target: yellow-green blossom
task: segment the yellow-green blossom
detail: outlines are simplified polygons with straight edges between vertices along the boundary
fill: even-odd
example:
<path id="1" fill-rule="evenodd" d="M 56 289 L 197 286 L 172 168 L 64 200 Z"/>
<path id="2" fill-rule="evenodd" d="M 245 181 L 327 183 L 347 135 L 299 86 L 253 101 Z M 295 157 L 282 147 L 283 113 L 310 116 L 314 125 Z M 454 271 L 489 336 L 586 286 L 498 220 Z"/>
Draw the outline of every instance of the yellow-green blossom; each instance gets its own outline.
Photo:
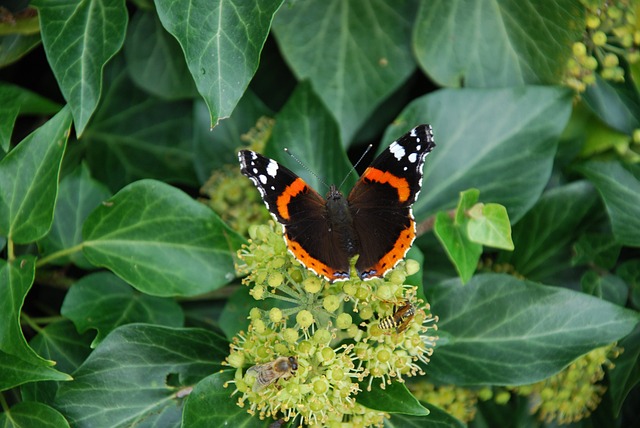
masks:
<path id="1" fill-rule="evenodd" d="M 313 426 L 380 426 L 388 415 L 361 406 L 356 402 L 362 381 L 368 387 L 384 385 L 423 373 L 423 368 L 432 352 L 436 337 L 426 333 L 435 329 L 436 318 L 429 315 L 429 306 L 416 298 L 416 287 L 404 284 L 405 278 L 420 269 L 415 261 L 402 262 L 383 279 L 379 278 L 364 282 L 355 275 L 350 280 L 331 283 L 304 268 L 288 253 L 279 227 L 271 222 L 267 225 L 249 227 L 250 243 L 239 251 L 239 271 L 247 275 L 242 282 L 250 287 L 250 294 L 258 300 L 271 299 L 275 306 L 269 310 L 252 309 L 249 314 L 250 325 L 246 333 L 242 332 L 233 340 L 227 364 L 237 369 L 234 381 L 239 405 L 261 418 L 273 418 Z M 255 366 L 263 370 L 281 357 L 296 357 L 297 370 L 265 385 L 265 378 L 255 387 Z M 403 329 L 384 331 L 378 326 L 381 319 L 394 316 L 397 310 L 410 303 L 415 310 L 400 318 L 403 323 Z"/>
<path id="2" fill-rule="evenodd" d="M 555 422 L 561 424 L 576 422 L 589 416 L 592 411 L 598 406 L 607 387 L 598 383 L 604 378 L 604 367 L 613 367 L 611 360 L 619 354 L 620 350 L 613 345 L 598 348 L 579 358 L 558 374 L 535 384 L 522 387 L 512 388 L 520 395 L 529 396 L 531 404 L 531 413 L 537 413 L 539 418 L 548 423 Z"/>

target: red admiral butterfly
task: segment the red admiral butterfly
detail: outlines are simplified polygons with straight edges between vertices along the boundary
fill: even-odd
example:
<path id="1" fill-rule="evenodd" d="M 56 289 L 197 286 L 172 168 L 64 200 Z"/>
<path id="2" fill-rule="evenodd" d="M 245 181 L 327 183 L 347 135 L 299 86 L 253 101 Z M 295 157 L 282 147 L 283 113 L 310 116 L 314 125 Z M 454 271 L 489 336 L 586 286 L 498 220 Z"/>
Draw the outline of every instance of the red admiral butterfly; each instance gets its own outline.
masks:
<path id="1" fill-rule="evenodd" d="M 273 160 L 249 150 L 240 150 L 239 157 L 242 173 L 251 179 L 259 191 L 269 211 L 282 226 L 285 241 L 290 252 L 307 268 L 331 281 L 347 280 L 350 276 L 350 259 L 356 255 L 360 255 L 355 266 L 360 278 L 364 280 L 383 276 L 405 257 L 416 236 L 415 222 L 412 213 L 412 207 L 421 189 L 425 157 L 435 147 L 431 125 L 419 125 L 393 143 L 367 168 L 346 199 L 336 186 L 332 185 L 325 199 L 294 173 Z"/>

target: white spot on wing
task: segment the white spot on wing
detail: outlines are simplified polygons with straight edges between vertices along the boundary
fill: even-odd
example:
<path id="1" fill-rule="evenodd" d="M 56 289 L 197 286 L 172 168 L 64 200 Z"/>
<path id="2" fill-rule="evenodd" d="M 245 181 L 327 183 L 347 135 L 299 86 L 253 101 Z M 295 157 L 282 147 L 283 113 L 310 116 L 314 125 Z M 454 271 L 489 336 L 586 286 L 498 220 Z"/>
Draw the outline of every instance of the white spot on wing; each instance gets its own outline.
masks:
<path id="1" fill-rule="evenodd" d="M 268 164 L 266 169 L 269 176 L 274 177 L 276 176 L 278 168 L 278 164 L 275 161 L 271 160 L 270 160 L 269 164 Z"/>
<path id="2" fill-rule="evenodd" d="M 265 175 L 261 174 L 258 177 L 260 181 L 263 185 L 267 183 L 267 177 Z"/>
<path id="3" fill-rule="evenodd" d="M 395 141 L 389 148 L 390 151 L 399 162 L 405 155 L 405 151 L 403 147 Z"/>
<path id="4" fill-rule="evenodd" d="M 417 161 L 417 153 L 411 153 L 408 157 L 409 162 L 414 163 Z"/>

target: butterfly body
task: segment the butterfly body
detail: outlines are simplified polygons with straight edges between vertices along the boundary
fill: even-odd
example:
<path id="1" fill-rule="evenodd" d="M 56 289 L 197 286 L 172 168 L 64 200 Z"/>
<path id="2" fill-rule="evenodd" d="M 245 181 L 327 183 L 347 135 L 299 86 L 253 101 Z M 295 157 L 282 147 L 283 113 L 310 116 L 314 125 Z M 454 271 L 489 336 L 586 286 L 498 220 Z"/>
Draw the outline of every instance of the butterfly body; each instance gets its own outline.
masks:
<path id="1" fill-rule="evenodd" d="M 420 125 L 391 144 L 364 172 L 346 198 L 333 184 L 324 198 L 293 172 L 271 159 L 249 150 L 240 150 L 239 157 L 242 173 L 251 179 L 258 189 L 269 211 L 283 227 L 284 238 L 289 251 L 307 268 L 331 281 L 349 280 L 350 258 L 359 254 L 355 267 L 359 277 L 364 280 L 382 276 L 403 259 L 415 238 L 415 223 L 411 208 L 419 193 L 422 182 L 422 171 L 426 155 L 435 147 L 431 126 Z"/>

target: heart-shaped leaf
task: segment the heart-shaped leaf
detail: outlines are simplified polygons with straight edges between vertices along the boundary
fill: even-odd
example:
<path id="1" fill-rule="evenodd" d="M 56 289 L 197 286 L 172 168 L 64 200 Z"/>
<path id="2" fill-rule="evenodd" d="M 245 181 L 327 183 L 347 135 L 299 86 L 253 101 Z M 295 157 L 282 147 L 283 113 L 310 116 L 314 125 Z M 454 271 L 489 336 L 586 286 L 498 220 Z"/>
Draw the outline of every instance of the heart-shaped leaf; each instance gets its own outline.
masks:
<path id="1" fill-rule="evenodd" d="M 107 267 L 137 289 L 151 295 L 162 296 L 179 295 L 183 296 L 201 294 L 218 288 L 236 278 L 233 258 L 243 239 L 221 221 L 218 216 L 205 206 L 195 201 L 181 191 L 166 184 L 151 180 L 142 180 L 127 186 L 93 212 L 86 220 L 83 231 L 84 238 L 83 251 L 88 260 L 95 265 Z"/>

